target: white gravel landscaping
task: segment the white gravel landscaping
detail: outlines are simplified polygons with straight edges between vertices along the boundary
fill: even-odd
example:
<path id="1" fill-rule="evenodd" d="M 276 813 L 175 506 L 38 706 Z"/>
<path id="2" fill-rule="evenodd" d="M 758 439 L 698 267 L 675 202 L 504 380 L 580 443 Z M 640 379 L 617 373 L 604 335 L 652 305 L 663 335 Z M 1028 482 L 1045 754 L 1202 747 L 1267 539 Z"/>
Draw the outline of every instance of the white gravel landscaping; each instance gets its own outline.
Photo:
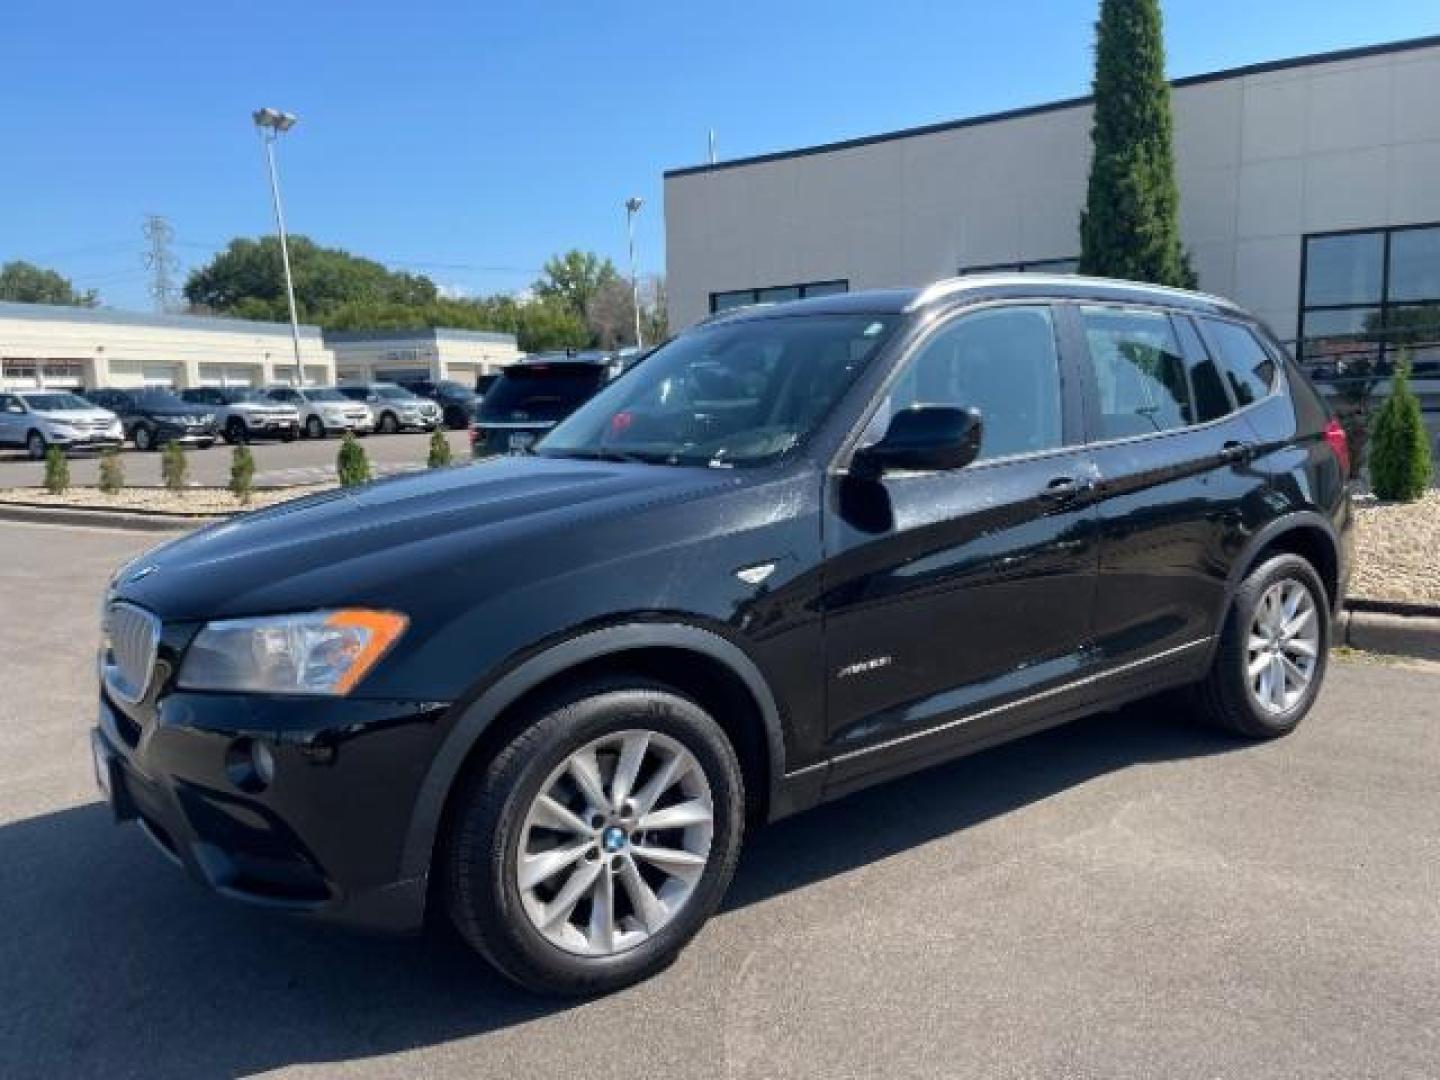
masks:
<path id="1" fill-rule="evenodd" d="M 1349 593 L 1356 598 L 1440 605 L 1440 489 L 1433 488 L 1420 500 L 1409 504 L 1383 502 L 1370 495 L 1357 496 L 1354 503 L 1357 521 L 1356 538 L 1356 562 Z"/>
<path id="2" fill-rule="evenodd" d="M 52 495 L 43 489 L 29 488 L 0 489 L 0 503 L 20 504 L 62 508 L 104 509 L 120 511 L 158 512 L 189 515 L 214 515 L 267 506 L 331 488 L 335 484 L 315 484 L 279 489 L 256 490 L 248 507 L 243 507 L 228 490 L 221 488 L 189 488 L 177 493 L 161 488 L 125 488 L 115 494 L 106 494 L 93 487 L 73 487 L 63 495 Z"/>

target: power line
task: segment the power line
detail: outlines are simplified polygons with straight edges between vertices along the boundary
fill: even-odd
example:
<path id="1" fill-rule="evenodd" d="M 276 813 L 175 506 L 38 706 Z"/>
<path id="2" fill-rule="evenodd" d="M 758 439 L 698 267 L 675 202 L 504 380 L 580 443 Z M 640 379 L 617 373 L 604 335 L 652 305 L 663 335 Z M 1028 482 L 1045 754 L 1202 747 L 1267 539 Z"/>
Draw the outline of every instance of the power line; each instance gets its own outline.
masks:
<path id="1" fill-rule="evenodd" d="M 174 276 L 179 267 L 171 249 L 174 238 L 174 229 L 165 217 L 155 214 L 149 214 L 142 225 L 142 232 L 149 245 L 144 260 L 151 277 L 149 290 L 157 311 L 161 314 L 175 310 L 175 292 Z"/>

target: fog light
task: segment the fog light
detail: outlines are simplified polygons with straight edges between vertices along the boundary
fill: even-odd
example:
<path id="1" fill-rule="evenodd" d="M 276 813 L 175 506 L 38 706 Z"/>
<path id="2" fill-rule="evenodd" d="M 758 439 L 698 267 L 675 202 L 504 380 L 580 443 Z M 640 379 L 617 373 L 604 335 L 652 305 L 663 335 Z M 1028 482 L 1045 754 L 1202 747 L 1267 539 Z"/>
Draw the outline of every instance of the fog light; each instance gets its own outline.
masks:
<path id="1" fill-rule="evenodd" d="M 275 773 L 275 761 L 273 751 L 267 742 L 246 737 L 233 741 L 226 753 L 225 769 L 230 781 L 239 789 L 248 793 L 257 793 L 268 787 L 273 781 Z"/>

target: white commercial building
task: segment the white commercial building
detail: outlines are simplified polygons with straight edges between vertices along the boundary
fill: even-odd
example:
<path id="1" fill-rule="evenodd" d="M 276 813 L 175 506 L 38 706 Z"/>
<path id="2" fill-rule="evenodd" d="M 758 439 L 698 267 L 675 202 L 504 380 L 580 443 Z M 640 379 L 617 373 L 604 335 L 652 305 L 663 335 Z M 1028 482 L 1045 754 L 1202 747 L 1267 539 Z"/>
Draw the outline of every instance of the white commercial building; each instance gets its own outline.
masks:
<path id="1" fill-rule="evenodd" d="M 1264 64 L 1175 81 L 1173 97 L 1182 232 L 1204 290 L 1231 297 L 1259 315 L 1283 338 L 1342 339 L 1440 316 L 1440 36 Z M 1087 187 L 1092 106 L 1086 98 L 763 156 L 670 171 L 665 178 L 667 265 L 671 325 L 684 326 L 727 306 L 879 286 L 906 286 L 981 269 L 1071 270 L 1079 253 L 1078 222 Z M 1416 358 L 1440 359 L 1440 347 L 1419 342 Z"/>
<path id="2" fill-rule="evenodd" d="M 438 381 L 446 378 L 472 387 L 479 376 L 493 374 L 522 356 L 514 335 L 506 333 L 438 328 L 434 329 L 327 332 L 324 341 L 334 353 L 339 378 L 346 381 L 390 381 L 423 377 Z"/>
<path id="3" fill-rule="evenodd" d="M 228 385 L 257 385 L 295 381 L 295 363 L 290 326 L 225 318 L 161 315 L 51 305 L 0 303 L 0 387 L 13 389 L 40 386 L 76 388 L 161 386 L 175 388 Z M 334 361 L 316 326 L 300 327 L 301 358 L 307 383 L 331 383 L 335 378 Z"/>

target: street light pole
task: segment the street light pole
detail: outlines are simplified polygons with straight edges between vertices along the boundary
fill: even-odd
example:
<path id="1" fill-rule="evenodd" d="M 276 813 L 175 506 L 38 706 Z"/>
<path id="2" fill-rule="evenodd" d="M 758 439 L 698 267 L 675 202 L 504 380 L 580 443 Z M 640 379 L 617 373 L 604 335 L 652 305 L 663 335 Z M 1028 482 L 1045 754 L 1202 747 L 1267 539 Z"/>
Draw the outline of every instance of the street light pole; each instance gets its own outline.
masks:
<path id="1" fill-rule="evenodd" d="M 280 135 L 294 126 L 298 119 L 294 115 L 269 108 L 262 108 L 253 113 L 252 117 L 260 135 L 266 158 L 282 259 L 292 337 L 296 385 L 304 386 L 304 372 L 301 354 L 297 312 L 291 267 L 273 145 Z"/>
<path id="2" fill-rule="evenodd" d="M 635 217 L 643 205 L 643 201 L 640 197 L 632 196 L 625 201 L 629 242 L 629 251 L 632 291 L 632 301 L 634 309 L 634 329 L 637 348 L 643 348 L 636 256 L 634 224 Z"/>

